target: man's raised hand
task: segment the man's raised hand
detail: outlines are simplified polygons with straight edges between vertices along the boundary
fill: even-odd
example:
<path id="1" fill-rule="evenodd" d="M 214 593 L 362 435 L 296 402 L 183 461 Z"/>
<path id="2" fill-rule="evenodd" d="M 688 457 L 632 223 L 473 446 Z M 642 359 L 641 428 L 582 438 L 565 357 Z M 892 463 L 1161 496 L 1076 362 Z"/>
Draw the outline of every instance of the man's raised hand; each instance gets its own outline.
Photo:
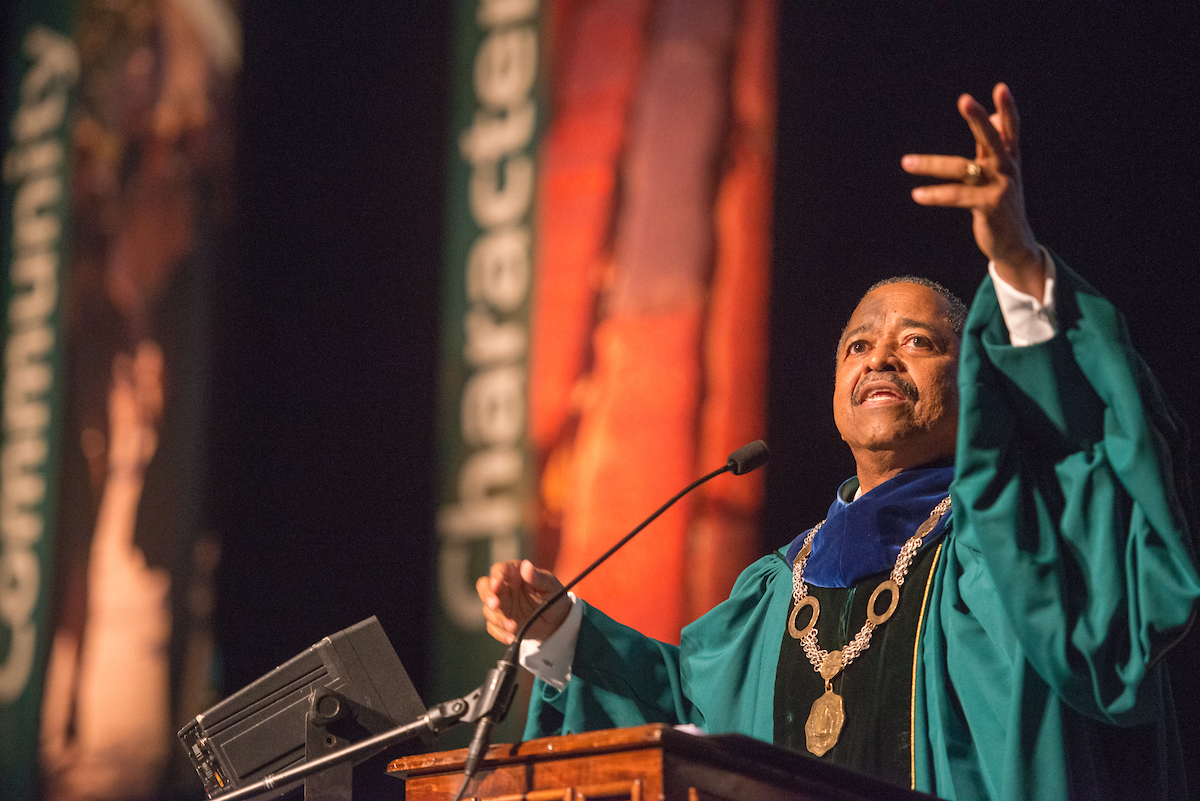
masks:
<path id="1" fill-rule="evenodd" d="M 519 626 L 525 622 L 536 608 L 563 586 L 551 572 L 537 568 L 529 561 L 512 560 L 493 564 L 488 575 L 480 577 L 476 583 L 477 592 L 481 600 L 489 634 L 502 643 L 511 643 Z M 570 611 L 571 601 L 564 596 L 535 622 L 527 633 L 528 639 L 545 640 L 559 627 Z"/>
<path id="2" fill-rule="evenodd" d="M 912 190 L 914 200 L 923 205 L 969 208 L 972 212 L 974 235 L 980 250 L 993 262 L 1000 277 L 1016 288 L 1038 298 L 1042 298 L 1045 276 L 1039 248 L 1026 216 L 1019 153 L 1020 120 L 1015 102 L 1007 85 L 998 82 L 993 91 L 994 113 L 989 115 L 984 107 L 969 94 L 960 95 L 958 102 L 958 111 L 967 122 L 975 139 L 976 151 L 974 160 L 959 156 L 910 154 L 903 157 L 901 166 L 909 173 L 943 179 L 949 183 L 917 187 Z"/>

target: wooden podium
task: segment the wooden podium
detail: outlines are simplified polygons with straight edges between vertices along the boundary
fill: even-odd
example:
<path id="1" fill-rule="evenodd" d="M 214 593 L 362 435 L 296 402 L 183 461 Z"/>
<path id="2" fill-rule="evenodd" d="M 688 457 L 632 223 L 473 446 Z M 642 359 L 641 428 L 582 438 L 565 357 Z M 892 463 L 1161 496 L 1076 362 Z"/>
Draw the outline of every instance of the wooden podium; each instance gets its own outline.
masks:
<path id="1" fill-rule="evenodd" d="M 539 739 L 518 744 L 491 746 L 466 797 L 486 801 L 649 801 L 656 798 L 671 801 L 860 801 L 876 800 L 929 801 L 930 796 L 902 789 L 742 735 L 703 736 L 686 733 L 660 723 L 642 726 Z M 389 763 L 388 774 L 406 780 L 405 801 L 449 801 L 459 789 L 466 749 L 406 757 Z"/>

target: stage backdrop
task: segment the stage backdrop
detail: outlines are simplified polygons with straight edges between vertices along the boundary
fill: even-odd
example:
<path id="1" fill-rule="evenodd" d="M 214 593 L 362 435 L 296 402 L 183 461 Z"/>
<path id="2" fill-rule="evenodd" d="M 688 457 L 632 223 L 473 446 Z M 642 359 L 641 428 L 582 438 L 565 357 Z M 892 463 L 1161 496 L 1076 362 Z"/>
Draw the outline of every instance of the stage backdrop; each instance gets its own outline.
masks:
<path id="1" fill-rule="evenodd" d="M 218 540 L 204 529 L 204 456 L 207 434 L 209 281 L 231 211 L 232 90 L 242 48 L 237 18 L 225 0 L 101 0 L 65 3 L 28 0 L 22 5 L 13 75 L 12 137 L 6 161 L 10 225 L 7 255 L 9 325 L 5 350 L 2 496 L 4 624 L 0 631 L 0 793 L 4 798 L 129 799 L 194 795 L 197 781 L 174 734 L 182 723 L 216 701 L 210 619 Z"/>
<path id="2" fill-rule="evenodd" d="M 730 451 L 765 434 L 766 341 L 775 103 L 775 0 L 585 0 L 554 2 L 484 0 L 457 4 L 442 339 L 439 612 L 434 698 L 452 697 L 477 685 L 500 651 L 486 635 L 473 582 L 496 560 L 529 557 L 568 580 L 689 481 L 723 464 Z M 678 642 L 679 628 L 725 597 L 736 576 L 757 554 L 762 474 L 720 478 L 681 504 L 577 589 L 618 619 L 661 639 Z M 496 737 L 516 737 L 523 714 L 513 713 L 509 731 Z"/>

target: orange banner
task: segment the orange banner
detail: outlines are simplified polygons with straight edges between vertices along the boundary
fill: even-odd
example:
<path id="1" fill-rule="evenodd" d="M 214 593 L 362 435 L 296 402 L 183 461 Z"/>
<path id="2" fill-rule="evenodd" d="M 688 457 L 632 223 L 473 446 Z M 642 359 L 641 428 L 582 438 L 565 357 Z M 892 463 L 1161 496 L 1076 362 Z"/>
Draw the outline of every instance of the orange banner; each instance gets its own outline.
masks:
<path id="1" fill-rule="evenodd" d="M 775 91 L 775 3 L 771 0 L 672 2 L 600 0 L 553 3 L 550 22 L 554 112 L 541 157 L 530 425 L 541 480 L 537 559 L 570 578 L 694 477 L 722 464 L 729 451 L 764 434 Z M 678 641 L 679 628 L 725 597 L 738 572 L 758 553 L 757 514 L 763 489 L 761 473 L 736 481 L 717 481 L 667 514 L 607 566 L 580 585 L 580 593 L 618 619 L 662 640 Z"/>

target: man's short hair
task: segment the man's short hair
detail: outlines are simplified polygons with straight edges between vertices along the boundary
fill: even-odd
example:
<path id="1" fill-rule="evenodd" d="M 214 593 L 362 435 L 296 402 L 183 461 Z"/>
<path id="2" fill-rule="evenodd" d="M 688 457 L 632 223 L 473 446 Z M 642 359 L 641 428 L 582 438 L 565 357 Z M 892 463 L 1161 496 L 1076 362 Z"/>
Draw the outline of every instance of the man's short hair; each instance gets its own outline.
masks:
<path id="1" fill-rule="evenodd" d="M 884 279 L 870 286 L 860 299 L 859 304 L 868 295 L 875 290 L 888 285 L 906 283 L 919 285 L 933 290 L 947 300 L 949 308 L 944 318 L 955 334 L 961 339 L 962 333 L 968 313 L 968 308 L 960 298 L 940 283 L 924 277 L 909 275 L 902 275 Z M 835 350 L 835 365 L 840 359 L 841 342 L 846 332 L 849 320 L 840 335 Z"/>

